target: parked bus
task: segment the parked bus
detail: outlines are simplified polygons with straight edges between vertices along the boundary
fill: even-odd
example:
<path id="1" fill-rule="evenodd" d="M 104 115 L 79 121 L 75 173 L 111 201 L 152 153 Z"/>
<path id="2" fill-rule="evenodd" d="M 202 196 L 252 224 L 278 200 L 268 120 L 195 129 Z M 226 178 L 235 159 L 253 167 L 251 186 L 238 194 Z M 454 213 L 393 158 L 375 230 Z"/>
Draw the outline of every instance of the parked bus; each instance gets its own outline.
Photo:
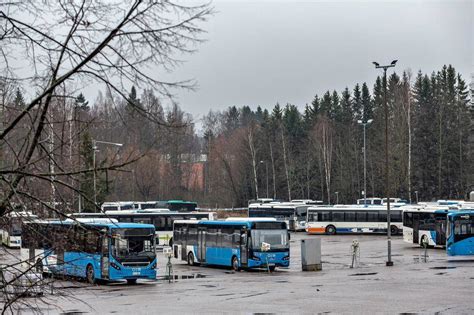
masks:
<path id="1" fill-rule="evenodd" d="M 378 206 L 387 204 L 387 198 L 375 198 L 371 197 L 373 198 L 368 198 L 366 199 L 362 198 L 357 200 L 357 205 L 365 205 L 370 206 L 374 205 Z M 407 205 L 407 201 L 400 198 L 389 198 L 391 207 L 398 207 Z"/>
<path id="2" fill-rule="evenodd" d="M 76 218 L 112 218 L 116 219 L 120 222 L 127 222 L 148 224 L 152 224 L 155 226 L 156 236 L 156 241 L 157 245 L 172 245 L 173 223 L 176 220 L 187 220 L 192 219 L 199 220 L 201 219 L 214 220 L 215 216 L 215 212 L 192 212 L 190 213 L 170 211 L 166 209 L 150 209 L 146 210 L 111 211 L 104 213 L 78 213 L 71 215 Z"/>
<path id="3" fill-rule="evenodd" d="M 197 207 L 197 202 L 178 200 L 168 200 L 166 201 L 130 201 L 108 202 L 102 203 L 101 208 L 102 212 L 107 211 L 135 210 L 160 209 L 168 209 L 172 211 L 187 212 L 196 211 Z"/>
<path id="4" fill-rule="evenodd" d="M 309 207 L 307 213 L 307 222 L 306 231 L 310 234 L 325 234 L 332 235 L 338 233 L 387 233 L 387 209 L 383 206 L 372 206 L 368 207 L 357 205 L 348 206 L 346 205 L 337 205 L 330 207 Z M 390 210 L 391 226 L 391 234 L 396 236 L 402 229 L 402 211 L 397 208 Z"/>
<path id="5" fill-rule="evenodd" d="M 474 255 L 474 209 L 469 210 L 457 208 L 446 209 L 446 207 L 428 207 L 413 208 L 404 210 L 403 215 L 403 237 L 404 241 L 412 244 L 418 244 L 421 246 L 446 247 L 447 255 Z"/>
<path id="6" fill-rule="evenodd" d="M 446 251 L 449 256 L 463 255 L 474 255 L 474 210 L 454 212 L 448 213 L 448 217 L 446 237 Z"/>
<path id="7" fill-rule="evenodd" d="M 22 260 L 26 262 L 26 268 L 32 268 L 41 273 L 46 273 L 84 278 L 91 284 L 101 280 L 113 281 L 118 280 L 127 280 L 128 284 L 133 284 L 139 279 L 156 279 L 156 268 L 157 262 L 155 250 L 154 226 L 149 224 L 121 223 L 116 222 L 86 223 L 81 223 L 67 219 L 66 221 L 44 221 L 23 224 L 23 242 L 21 250 Z"/>
<path id="8" fill-rule="evenodd" d="M 267 267 L 272 271 L 277 267 L 288 267 L 290 262 L 289 249 L 289 236 L 286 223 L 281 221 L 245 218 L 239 221 L 234 220 L 224 221 L 202 221 L 192 220 L 174 221 L 173 250 L 175 258 L 186 261 L 191 265 L 195 264 L 229 266 L 233 269 Z"/>
<path id="9" fill-rule="evenodd" d="M 2 245 L 12 248 L 20 248 L 21 244 L 22 226 L 23 222 L 27 222 L 37 220 L 38 217 L 30 212 L 22 211 L 13 211 L 5 215 L 2 226 L 0 232 L 0 240 Z"/>
<path id="10" fill-rule="evenodd" d="M 306 222 L 306 213 L 310 205 L 297 203 L 267 203 L 265 204 L 253 204 L 249 205 L 248 214 L 249 218 L 255 217 L 259 217 L 274 218 L 278 220 L 286 222 L 289 230 L 295 231 L 304 230 Z"/>

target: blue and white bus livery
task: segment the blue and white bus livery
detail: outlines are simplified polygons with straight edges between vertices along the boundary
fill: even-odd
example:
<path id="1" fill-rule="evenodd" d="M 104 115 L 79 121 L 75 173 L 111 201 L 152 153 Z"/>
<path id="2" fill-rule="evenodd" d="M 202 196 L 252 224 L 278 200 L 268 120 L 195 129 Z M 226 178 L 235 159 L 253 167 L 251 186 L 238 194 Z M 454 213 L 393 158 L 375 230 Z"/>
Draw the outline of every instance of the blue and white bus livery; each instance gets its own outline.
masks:
<path id="1" fill-rule="evenodd" d="M 95 283 L 99 280 L 113 281 L 126 279 L 129 284 L 135 283 L 139 279 L 156 279 L 156 268 L 157 262 L 155 250 L 155 230 L 153 225 L 147 224 L 108 222 L 93 222 L 85 223 L 69 220 L 64 221 L 46 221 L 23 224 L 23 239 L 21 253 L 22 259 L 26 264 L 25 268 L 34 269 L 38 272 L 84 278 L 90 283 Z"/>
<path id="2" fill-rule="evenodd" d="M 469 211 L 450 212 L 446 215 L 448 219 L 446 237 L 446 251 L 449 256 L 466 255 L 474 255 L 474 210 Z"/>
<path id="3" fill-rule="evenodd" d="M 173 248 L 175 258 L 186 261 L 191 265 L 195 264 L 228 266 L 235 270 L 243 268 L 252 268 L 267 267 L 272 271 L 277 267 L 288 267 L 290 262 L 289 257 L 289 237 L 286 223 L 274 220 L 255 220 L 247 218 L 247 219 L 227 221 L 202 221 L 192 220 L 174 221 Z"/>

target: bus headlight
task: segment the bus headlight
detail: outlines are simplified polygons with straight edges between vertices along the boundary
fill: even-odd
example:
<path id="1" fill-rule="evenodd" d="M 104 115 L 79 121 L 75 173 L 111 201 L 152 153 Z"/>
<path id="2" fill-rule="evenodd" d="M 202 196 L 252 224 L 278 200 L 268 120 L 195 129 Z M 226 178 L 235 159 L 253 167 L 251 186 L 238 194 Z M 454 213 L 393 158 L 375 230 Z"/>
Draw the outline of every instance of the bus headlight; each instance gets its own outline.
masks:
<path id="1" fill-rule="evenodd" d="M 116 264 L 113 262 L 110 263 L 110 264 L 113 268 L 117 270 L 121 270 L 120 266 Z"/>
<path id="2" fill-rule="evenodd" d="M 283 257 L 283 260 L 288 261 L 290 258 L 290 256 L 287 256 Z"/>
<path id="3" fill-rule="evenodd" d="M 154 262 L 150 267 L 150 269 L 155 269 L 156 267 L 156 262 Z"/>

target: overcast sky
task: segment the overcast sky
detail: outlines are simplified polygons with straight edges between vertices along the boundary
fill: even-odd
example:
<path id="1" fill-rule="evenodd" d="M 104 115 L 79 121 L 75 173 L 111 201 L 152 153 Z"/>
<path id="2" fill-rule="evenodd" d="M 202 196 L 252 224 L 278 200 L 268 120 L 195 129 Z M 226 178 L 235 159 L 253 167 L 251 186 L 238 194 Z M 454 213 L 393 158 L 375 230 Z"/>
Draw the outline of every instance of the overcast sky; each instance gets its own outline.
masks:
<path id="1" fill-rule="evenodd" d="M 201 45 L 197 53 L 187 57 L 187 62 L 174 72 L 171 78 L 180 79 L 193 78 L 197 80 L 199 88 L 196 92 L 178 91 L 178 100 L 182 108 L 192 114 L 197 122 L 211 109 L 222 110 L 232 105 L 271 108 L 278 102 L 282 104 L 291 103 L 303 108 L 306 103 L 310 103 L 316 93 L 321 94 L 328 89 L 342 91 L 347 85 L 351 88 L 358 82 L 367 82 L 371 88 L 378 73 L 370 62 L 388 63 L 395 59 L 399 60 L 395 71 L 401 72 L 411 68 L 414 74 L 420 69 L 424 72 L 438 71 L 444 64 L 452 64 L 469 83 L 473 69 L 473 20 L 474 10 L 473 1 L 367 1 L 233 1 L 217 0 L 213 3 L 217 12 L 205 25 L 207 42 Z"/>

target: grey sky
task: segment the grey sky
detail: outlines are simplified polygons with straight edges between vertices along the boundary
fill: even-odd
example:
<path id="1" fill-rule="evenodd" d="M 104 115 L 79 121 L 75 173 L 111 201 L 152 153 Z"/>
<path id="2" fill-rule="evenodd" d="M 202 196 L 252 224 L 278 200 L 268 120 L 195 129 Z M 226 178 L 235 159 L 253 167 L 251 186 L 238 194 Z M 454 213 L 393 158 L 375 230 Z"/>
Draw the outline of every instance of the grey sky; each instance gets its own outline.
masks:
<path id="1" fill-rule="evenodd" d="M 398 59 L 397 72 L 410 68 L 414 74 L 421 69 L 424 73 L 439 70 L 443 64 L 453 64 L 468 82 L 473 66 L 473 1 L 467 1 L 335 1 L 217 1 L 213 2 L 217 12 L 205 25 L 207 42 L 201 45 L 197 53 L 187 57 L 187 62 L 167 78 L 174 79 L 195 78 L 200 86 L 196 92 L 178 91 L 178 100 L 182 108 L 192 114 L 197 122 L 211 109 L 221 110 L 233 105 L 272 108 L 277 101 L 281 104 L 292 103 L 301 107 L 310 102 L 316 93 L 320 94 L 328 89 L 342 91 L 347 85 L 351 88 L 358 82 L 368 82 L 370 88 L 379 72 L 373 68 L 372 61 L 383 63 Z"/>

